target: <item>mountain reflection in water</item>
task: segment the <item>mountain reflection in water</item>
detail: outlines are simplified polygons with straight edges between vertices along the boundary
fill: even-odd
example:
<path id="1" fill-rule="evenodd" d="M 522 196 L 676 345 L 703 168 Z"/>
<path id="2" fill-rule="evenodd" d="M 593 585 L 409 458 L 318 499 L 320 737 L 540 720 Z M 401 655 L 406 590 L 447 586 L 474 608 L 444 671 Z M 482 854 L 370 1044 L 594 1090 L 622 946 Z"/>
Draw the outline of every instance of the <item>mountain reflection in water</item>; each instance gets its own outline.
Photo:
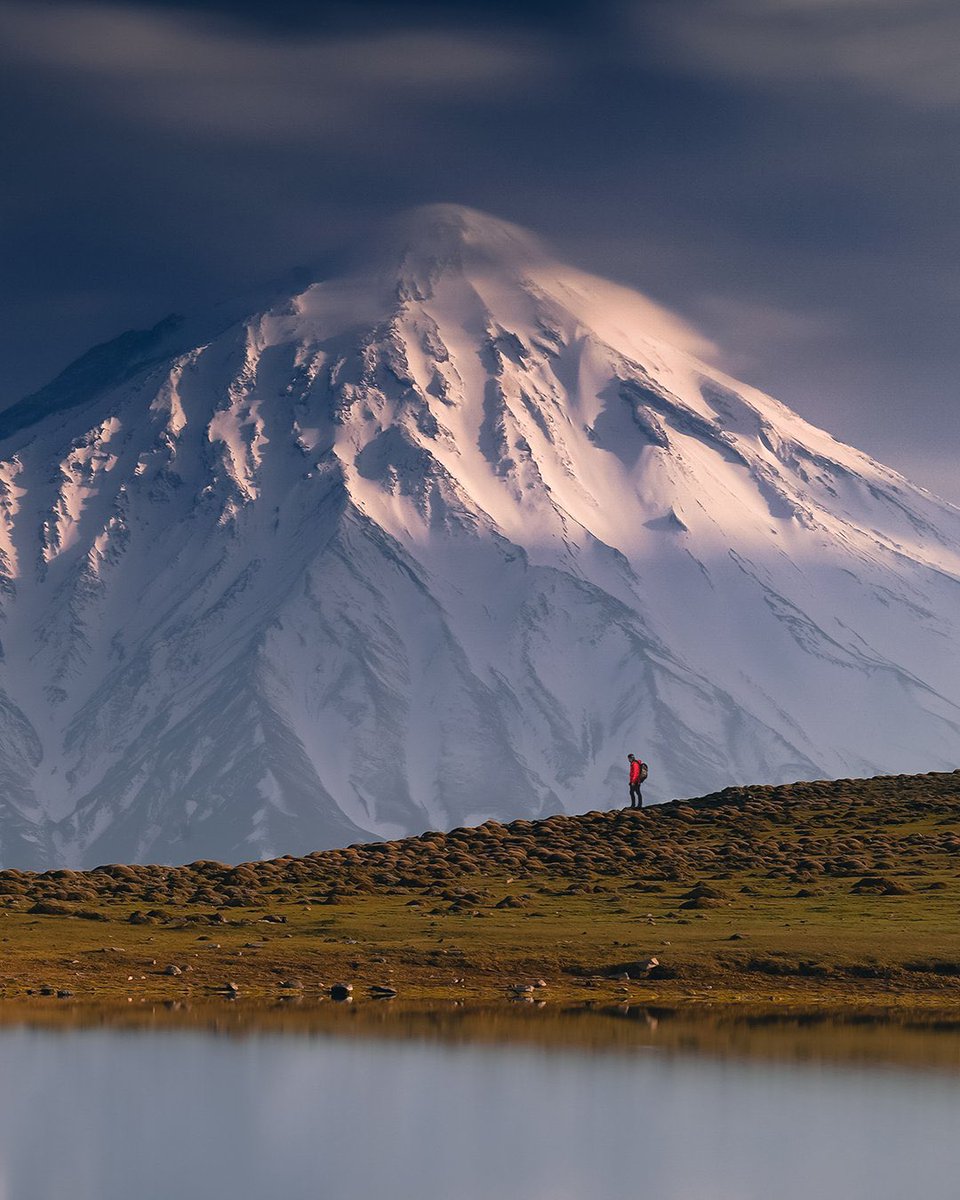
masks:
<path id="1" fill-rule="evenodd" d="M 844 1027 L 766 1021 L 708 1025 L 642 1011 L 593 1014 L 433 1014 L 331 1009 L 311 1032 L 270 1032 L 245 1021 L 236 1006 L 200 1015 L 207 1028 L 7 1027 L 0 1029 L 0 1196 L 5 1200 L 98 1200 L 227 1197 L 234 1200 L 391 1196 L 391 1200 L 488 1200 L 512 1195 L 530 1200 L 594 1200 L 640 1194 L 660 1200 L 803 1200 L 812 1195 L 858 1200 L 953 1197 L 960 1172 L 960 1072 L 956 1071 L 958 1034 L 853 1022 Z M 851 1051 L 830 1063 L 814 1049 L 838 1037 Z M 903 1055 L 893 1049 L 897 1040 L 941 1047 Z M 939 1071 L 890 1065 L 899 1058 L 953 1068 Z M 783 1060 L 774 1060 L 777 1040 L 787 1049 Z"/>

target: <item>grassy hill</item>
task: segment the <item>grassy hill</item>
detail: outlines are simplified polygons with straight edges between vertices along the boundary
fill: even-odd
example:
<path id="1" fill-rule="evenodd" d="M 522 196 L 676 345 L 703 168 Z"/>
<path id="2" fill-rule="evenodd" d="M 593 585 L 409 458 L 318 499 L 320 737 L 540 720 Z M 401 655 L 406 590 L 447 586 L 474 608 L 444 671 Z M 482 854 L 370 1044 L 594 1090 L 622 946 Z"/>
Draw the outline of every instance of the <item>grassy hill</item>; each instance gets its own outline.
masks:
<path id="1" fill-rule="evenodd" d="M 335 983 L 350 984 L 358 1001 L 379 987 L 416 1001 L 490 1001 L 532 984 L 533 1000 L 695 1005 L 733 1003 L 779 1007 L 954 1009 L 960 1003 L 960 772 L 733 788 L 702 798 L 649 808 L 501 823 L 236 866 L 204 861 L 181 867 L 113 865 L 86 872 L 0 872 L 0 995 L 19 1002 L 52 996 L 81 1001 L 189 1001 L 234 994 L 247 1001 L 321 1000 Z"/>

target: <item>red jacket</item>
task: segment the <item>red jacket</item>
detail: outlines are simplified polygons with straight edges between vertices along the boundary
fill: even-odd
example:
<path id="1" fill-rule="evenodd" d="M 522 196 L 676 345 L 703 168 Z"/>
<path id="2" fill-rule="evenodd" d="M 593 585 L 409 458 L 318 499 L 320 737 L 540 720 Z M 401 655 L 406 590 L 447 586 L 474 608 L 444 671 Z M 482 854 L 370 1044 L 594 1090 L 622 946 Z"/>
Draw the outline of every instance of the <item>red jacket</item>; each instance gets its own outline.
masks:
<path id="1" fill-rule="evenodd" d="M 641 765 L 640 760 L 635 759 L 630 763 L 629 782 L 631 786 L 640 782 L 640 777 Z"/>

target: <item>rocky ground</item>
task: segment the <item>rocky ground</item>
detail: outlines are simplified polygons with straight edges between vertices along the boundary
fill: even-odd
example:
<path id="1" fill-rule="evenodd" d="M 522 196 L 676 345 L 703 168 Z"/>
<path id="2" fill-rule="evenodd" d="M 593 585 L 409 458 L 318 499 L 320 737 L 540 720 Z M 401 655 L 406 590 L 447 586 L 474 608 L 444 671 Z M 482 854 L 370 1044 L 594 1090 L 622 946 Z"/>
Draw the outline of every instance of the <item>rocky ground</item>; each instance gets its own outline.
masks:
<path id="1" fill-rule="evenodd" d="M 0 872 L 0 992 L 11 1008 L 61 1001 L 181 1005 L 228 997 L 249 1005 L 399 997 L 417 1004 L 519 1000 L 695 1006 L 733 1004 L 784 1008 L 960 1010 L 960 772 L 733 788 L 706 797 L 653 807 L 482 826 L 236 866 L 202 860 L 183 867 L 110 865 L 88 872 Z"/>

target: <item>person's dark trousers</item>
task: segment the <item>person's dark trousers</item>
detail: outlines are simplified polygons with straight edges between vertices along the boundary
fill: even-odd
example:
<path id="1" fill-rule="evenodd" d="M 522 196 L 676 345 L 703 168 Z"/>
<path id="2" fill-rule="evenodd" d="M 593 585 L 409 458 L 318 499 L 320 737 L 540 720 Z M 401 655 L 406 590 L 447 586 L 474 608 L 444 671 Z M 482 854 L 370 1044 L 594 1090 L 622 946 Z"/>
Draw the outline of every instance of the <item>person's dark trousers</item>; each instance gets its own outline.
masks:
<path id="1" fill-rule="evenodd" d="M 629 784 L 630 804 L 630 808 L 642 808 L 643 804 L 642 797 L 641 788 L 639 784 Z"/>

